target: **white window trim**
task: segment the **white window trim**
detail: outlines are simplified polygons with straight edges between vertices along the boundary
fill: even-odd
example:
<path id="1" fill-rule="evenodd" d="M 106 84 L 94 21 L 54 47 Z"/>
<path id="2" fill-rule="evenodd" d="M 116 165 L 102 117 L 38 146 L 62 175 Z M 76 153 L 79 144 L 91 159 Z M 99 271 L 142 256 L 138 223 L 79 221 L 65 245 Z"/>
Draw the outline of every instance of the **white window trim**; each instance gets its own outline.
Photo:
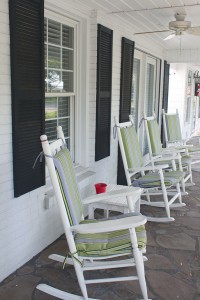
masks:
<path id="1" fill-rule="evenodd" d="M 76 51 L 76 57 L 77 57 L 75 69 L 74 76 L 76 76 L 75 80 L 76 84 L 74 87 L 75 96 L 75 106 L 74 119 L 76 124 L 72 124 L 74 127 L 74 134 L 75 138 L 74 142 L 74 156 L 75 162 L 79 163 L 84 166 L 88 166 L 88 130 L 89 126 L 88 113 L 88 102 L 87 100 L 89 95 L 88 90 L 88 66 L 87 68 L 88 62 L 89 32 L 87 25 L 88 20 L 84 19 L 79 16 L 74 16 L 69 12 L 65 15 L 60 11 L 54 12 L 48 8 L 49 9 L 45 9 L 45 17 L 49 18 L 58 22 L 66 24 L 70 26 L 76 27 L 76 39 L 75 43 Z M 74 93 L 68 93 L 68 96 L 70 96 Z M 50 93 L 46 93 L 46 97 Z M 58 95 L 62 96 L 62 92 Z M 54 93 L 51 93 L 52 98 Z"/>
<path id="2" fill-rule="evenodd" d="M 160 98 L 159 91 L 159 86 L 160 78 L 159 80 L 160 72 L 160 66 L 158 66 L 158 63 L 160 63 L 159 58 L 148 55 L 147 53 L 139 50 L 140 49 L 135 49 L 134 59 L 135 58 L 136 58 L 140 60 L 140 68 L 139 89 L 139 93 L 138 114 L 138 132 L 137 132 L 141 148 L 142 150 L 144 146 L 144 124 L 142 124 L 139 128 L 140 121 L 143 117 L 143 113 L 145 112 L 146 106 L 146 93 L 147 75 L 146 77 L 147 71 L 147 64 L 149 63 L 154 65 L 155 66 L 154 71 L 154 83 L 155 83 L 153 99 L 153 108 L 155 108 L 155 105 L 159 105 Z M 145 154 L 144 159 L 147 158 Z"/>

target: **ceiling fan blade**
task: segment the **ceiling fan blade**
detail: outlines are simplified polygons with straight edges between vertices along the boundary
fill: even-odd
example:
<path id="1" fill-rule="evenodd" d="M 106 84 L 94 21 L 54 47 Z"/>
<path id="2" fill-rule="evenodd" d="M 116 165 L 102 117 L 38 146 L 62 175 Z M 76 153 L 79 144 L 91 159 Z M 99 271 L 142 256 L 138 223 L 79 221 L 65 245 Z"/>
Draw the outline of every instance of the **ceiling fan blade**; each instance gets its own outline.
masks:
<path id="1" fill-rule="evenodd" d="M 156 30 L 158 31 L 154 31 L 140 32 L 134 33 L 134 35 L 138 35 L 147 34 L 157 33 L 164 32 L 168 32 L 171 30 Z"/>
<path id="2" fill-rule="evenodd" d="M 200 37 L 200 26 L 196 26 L 198 27 L 191 27 L 185 31 L 188 33 L 194 35 L 199 35 Z"/>
<path id="3" fill-rule="evenodd" d="M 165 38 L 162 40 L 168 40 L 173 38 L 177 35 L 174 33 L 173 33 L 169 35 Z"/>

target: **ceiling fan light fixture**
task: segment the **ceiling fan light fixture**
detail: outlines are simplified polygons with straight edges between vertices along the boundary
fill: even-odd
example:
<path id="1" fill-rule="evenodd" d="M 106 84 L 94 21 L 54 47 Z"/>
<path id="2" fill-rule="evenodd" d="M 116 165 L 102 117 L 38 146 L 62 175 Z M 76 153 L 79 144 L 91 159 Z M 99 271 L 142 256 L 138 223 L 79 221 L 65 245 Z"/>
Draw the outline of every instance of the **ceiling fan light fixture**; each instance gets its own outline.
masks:
<path id="1" fill-rule="evenodd" d="M 169 29 L 174 30 L 178 30 L 176 29 L 182 30 L 186 30 L 191 27 L 191 22 L 189 21 L 172 21 L 170 22 L 169 23 Z"/>

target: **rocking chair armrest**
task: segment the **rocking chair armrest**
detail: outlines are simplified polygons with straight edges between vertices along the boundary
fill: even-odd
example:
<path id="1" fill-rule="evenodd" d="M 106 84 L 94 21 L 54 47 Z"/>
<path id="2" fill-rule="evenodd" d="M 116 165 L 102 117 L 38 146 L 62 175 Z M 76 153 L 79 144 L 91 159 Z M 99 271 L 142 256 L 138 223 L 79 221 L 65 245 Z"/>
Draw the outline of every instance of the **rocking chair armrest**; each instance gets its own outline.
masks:
<path id="1" fill-rule="evenodd" d="M 151 163 L 163 161 L 168 160 L 173 160 L 180 159 L 181 157 L 179 153 L 175 152 L 173 153 L 169 153 L 163 154 L 163 156 L 159 158 L 154 159 L 154 158 L 151 160 L 150 161 Z"/>
<path id="2" fill-rule="evenodd" d="M 82 200 L 82 203 L 85 205 L 101 201 L 106 200 L 112 198 L 116 198 L 121 197 L 141 195 L 142 191 L 142 189 L 137 187 L 127 187 L 127 188 L 116 190 L 108 192 L 92 195 Z"/>
<path id="3" fill-rule="evenodd" d="M 168 168 L 170 166 L 167 164 L 161 164 L 163 165 L 148 166 L 141 167 L 139 168 L 129 169 L 129 172 L 138 173 L 138 172 L 147 171 L 154 171 Z"/>
<path id="4" fill-rule="evenodd" d="M 171 146 L 170 145 L 169 149 L 172 147 L 176 149 L 182 149 L 186 148 L 184 149 L 192 148 L 195 146 L 192 144 L 182 144 L 184 145 L 179 145 L 175 146 L 177 145 Z"/>
<path id="5" fill-rule="evenodd" d="M 182 146 L 183 147 L 179 146 L 181 147 L 173 147 L 163 148 L 162 150 L 162 154 L 164 155 L 174 153 L 184 153 L 185 151 L 184 147 Z"/>
<path id="6" fill-rule="evenodd" d="M 182 140 L 179 142 L 168 142 L 166 143 L 170 146 L 167 148 L 171 148 L 171 147 L 179 149 L 184 148 L 191 148 L 195 145 L 191 144 L 186 144 L 187 140 Z"/>
<path id="7" fill-rule="evenodd" d="M 124 217 L 126 218 L 111 220 L 101 221 L 97 223 L 91 223 L 75 225 L 70 228 L 72 232 L 85 234 L 89 234 L 109 232 L 120 230 L 129 229 L 137 227 L 141 225 L 144 225 L 147 221 L 146 217 L 142 215 L 137 215 L 139 216 Z"/>

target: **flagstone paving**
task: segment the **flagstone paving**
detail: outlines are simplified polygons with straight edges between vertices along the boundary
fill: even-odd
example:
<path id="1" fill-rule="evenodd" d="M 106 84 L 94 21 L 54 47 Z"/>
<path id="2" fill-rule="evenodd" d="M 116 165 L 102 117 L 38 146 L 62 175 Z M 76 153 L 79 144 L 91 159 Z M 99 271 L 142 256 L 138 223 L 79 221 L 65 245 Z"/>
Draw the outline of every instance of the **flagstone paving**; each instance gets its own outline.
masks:
<path id="1" fill-rule="evenodd" d="M 186 188 L 190 195 L 184 196 L 183 200 L 187 204 L 184 208 L 173 210 L 172 214 L 175 218 L 175 222 L 165 223 L 147 223 L 146 227 L 148 236 L 147 253 L 148 260 L 145 264 L 146 275 L 149 297 L 153 300 L 200 300 L 200 173 L 195 171 L 193 175 L 196 185 Z M 48 257 L 49 254 L 54 253 L 65 255 L 67 252 L 67 243 L 63 235 L 60 238 L 5 280 L 0 285 L 0 300 L 55 300 L 56 298 L 48 295 L 36 289 L 37 283 L 47 283 L 58 288 L 74 294 L 81 295 L 74 270 L 72 266 L 66 266 L 63 271 L 61 264 L 51 261 Z M 132 299 L 137 300 L 141 299 L 141 294 L 138 282 L 122 282 L 118 283 L 97 284 L 88 286 L 89 297 L 105 300 L 117 300 L 121 299 L 126 300 Z M 87 274 L 87 278 L 91 278 L 95 276 L 103 277 L 109 274 L 109 276 L 116 276 L 116 270 L 103 270 Z M 164 211 L 161 209 L 142 206 L 141 211 L 146 213 L 151 211 L 151 215 L 158 214 L 163 215 Z M 132 274 L 132 268 L 117 270 L 117 275 L 123 276 L 128 274 Z"/>

